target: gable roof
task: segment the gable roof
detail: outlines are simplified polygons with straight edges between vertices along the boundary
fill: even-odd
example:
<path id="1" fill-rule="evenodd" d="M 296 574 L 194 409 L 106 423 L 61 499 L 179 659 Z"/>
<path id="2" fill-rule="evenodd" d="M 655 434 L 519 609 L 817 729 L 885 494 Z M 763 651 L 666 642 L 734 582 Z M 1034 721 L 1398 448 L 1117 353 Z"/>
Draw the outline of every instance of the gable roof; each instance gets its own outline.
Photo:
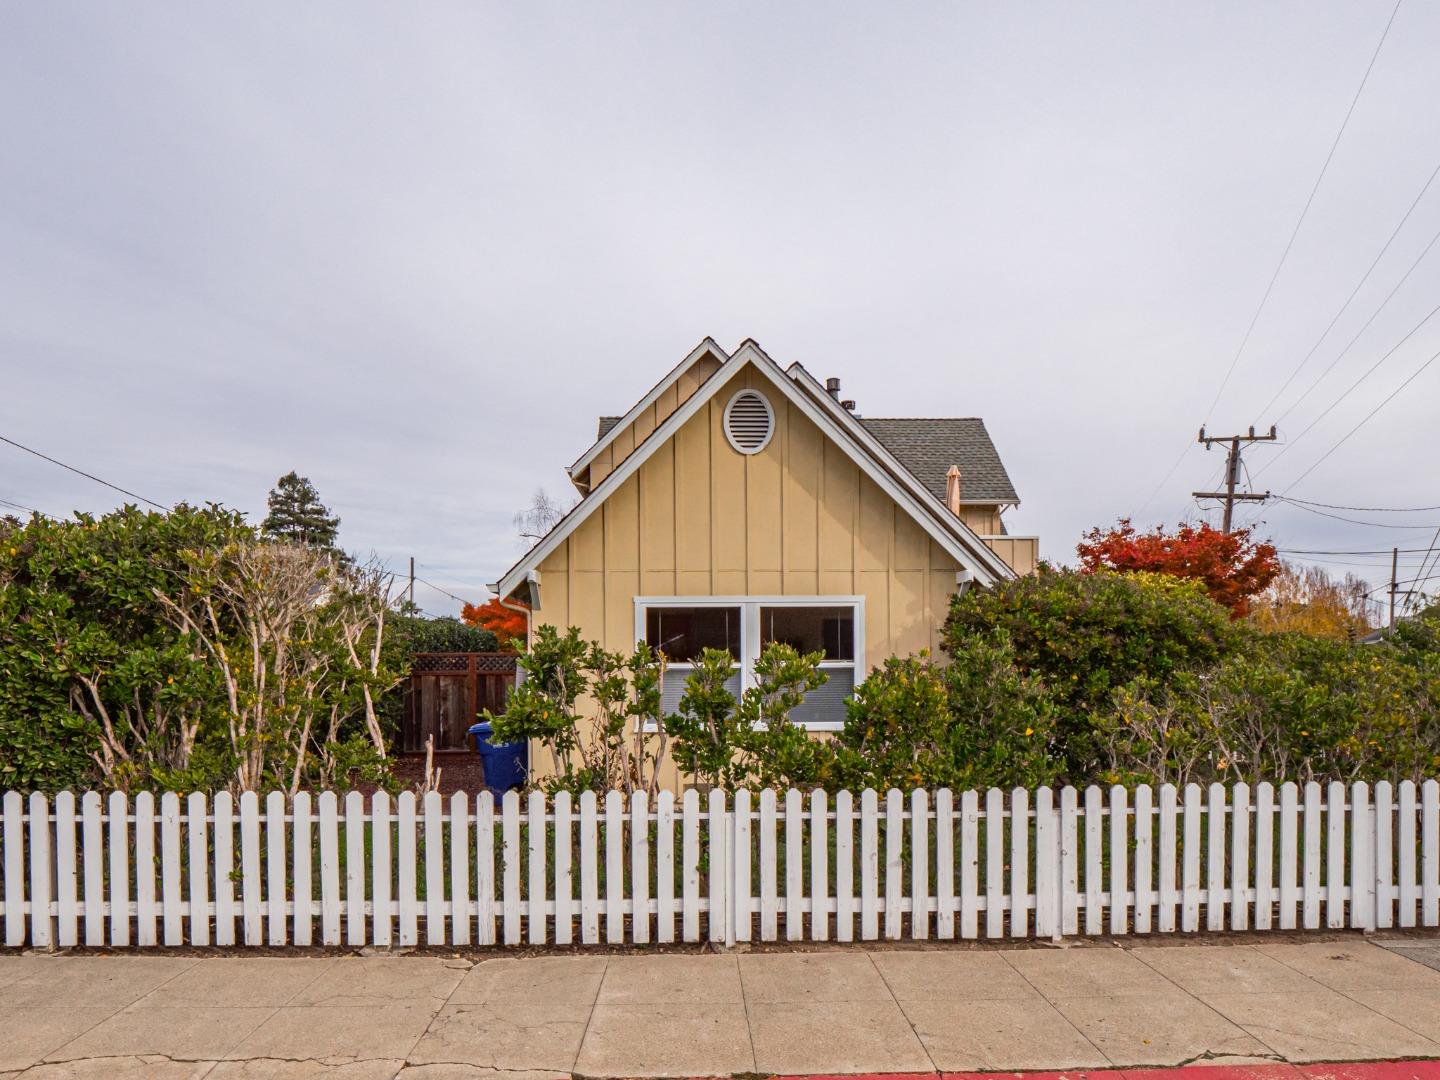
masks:
<path id="1" fill-rule="evenodd" d="M 699 361 L 707 352 L 719 360 L 723 366 L 730 356 L 708 335 L 695 348 L 658 382 L 623 416 L 602 418 L 596 441 L 565 471 L 572 477 L 586 468 L 612 440 L 621 428 L 632 422 Z M 612 421 L 607 426 L 605 420 Z"/>
<path id="2" fill-rule="evenodd" d="M 657 450 L 663 445 L 746 364 L 751 364 L 838 446 L 960 564 L 985 584 L 1015 576 L 1015 572 L 968 527 L 952 514 L 847 413 L 822 392 L 821 403 L 795 374 L 797 368 L 810 383 L 814 378 L 796 364 L 786 373 L 753 340 L 746 340 L 681 406 L 674 411 L 491 587 L 504 599 Z"/>
<path id="3" fill-rule="evenodd" d="M 858 417 L 860 424 L 877 438 L 930 492 L 943 501 L 946 494 L 946 474 L 951 464 L 960 467 L 962 501 L 1019 504 L 1019 498 L 982 419 L 975 417 L 951 418 L 882 418 Z"/>
<path id="4" fill-rule="evenodd" d="M 946 496 L 947 472 L 951 465 L 959 466 L 962 474 L 962 502 L 971 503 L 1020 505 L 1019 498 L 982 419 L 975 417 L 949 418 L 855 418 L 932 494 L 943 502 Z M 597 437 L 602 439 L 624 418 L 619 416 L 600 416 Z"/>

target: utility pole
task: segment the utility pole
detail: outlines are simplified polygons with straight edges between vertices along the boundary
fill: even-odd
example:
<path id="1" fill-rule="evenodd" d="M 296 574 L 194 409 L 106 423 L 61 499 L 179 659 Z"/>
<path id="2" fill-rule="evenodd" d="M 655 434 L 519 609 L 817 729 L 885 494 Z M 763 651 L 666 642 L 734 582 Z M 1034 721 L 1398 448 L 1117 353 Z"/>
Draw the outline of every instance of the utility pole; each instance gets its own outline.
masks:
<path id="1" fill-rule="evenodd" d="M 1395 623 L 1395 617 L 1396 597 L 1398 589 L 1398 547 L 1392 549 L 1392 574 L 1389 586 L 1389 617 L 1388 624 L 1392 629 Z"/>
<path id="2" fill-rule="evenodd" d="M 414 605 L 415 565 L 414 556 L 409 556 L 409 571 L 408 602 L 412 609 Z"/>
<path id="3" fill-rule="evenodd" d="M 1226 489 L 1222 492 L 1193 492 L 1194 497 L 1224 500 L 1223 532 L 1229 534 L 1233 519 L 1234 503 L 1242 501 L 1262 502 L 1270 497 L 1270 492 L 1260 493 L 1240 492 L 1236 490 L 1240 482 L 1242 455 L 1242 444 L 1261 441 L 1277 441 L 1276 428 L 1273 424 L 1267 435 L 1257 435 L 1253 426 L 1249 428 L 1248 434 L 1224 436 L 1207 436 L 1205 428 L 1201 426 L 1198 441 L 1206 445 L 1207 451 L 1214 443 L 1229 443 L 1226 470 Z"/>

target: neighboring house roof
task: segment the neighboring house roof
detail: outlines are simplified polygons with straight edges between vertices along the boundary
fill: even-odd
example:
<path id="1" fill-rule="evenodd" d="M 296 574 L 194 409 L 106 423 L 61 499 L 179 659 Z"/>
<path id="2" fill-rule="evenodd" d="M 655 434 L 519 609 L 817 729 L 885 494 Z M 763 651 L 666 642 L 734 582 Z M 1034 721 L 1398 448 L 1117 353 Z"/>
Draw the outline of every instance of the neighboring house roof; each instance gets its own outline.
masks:
<path id="1" fill-rule="evenodd" d="M 981 579 L 997 580 L 1014 576 L 1014 571 L 969 528 L 946 509 L 942 500 L 927 489 L 881 443 L 821 390 L 816 392 L 813 378 L 797 364 L 788 372 L 780 368 L 755 342 L 746 340 L 692 396 L 661 423 L 636 448 L 491 587 L 503 597 L 510 595 L 532 571 L 616 489 L 627 479 L 745 364 L 750 363 L 836 442 L 842 449 L 964 567 L 980 571 Z M 587 453 L 588 458 L 605 439 L 603 431 L 599 442 Z"/>
<path id="2" fill-rule="evenodd" d="M 601 416 L 598 421 L 597 440 L 602 439 L 621 422 L 623 416 Z"/>
<path id="3" fill-rule="evenodd" d="M 946 494 L 946 474 L 951 465 L 958 466 L 961 472 L 961 501 L 1018 504 L 1019 498 L 982 420 L 976 417 L 954 418 L 883 418 L 857 417 L 861 425 L 874 435 L 930 492 L 944 502 Z"/>

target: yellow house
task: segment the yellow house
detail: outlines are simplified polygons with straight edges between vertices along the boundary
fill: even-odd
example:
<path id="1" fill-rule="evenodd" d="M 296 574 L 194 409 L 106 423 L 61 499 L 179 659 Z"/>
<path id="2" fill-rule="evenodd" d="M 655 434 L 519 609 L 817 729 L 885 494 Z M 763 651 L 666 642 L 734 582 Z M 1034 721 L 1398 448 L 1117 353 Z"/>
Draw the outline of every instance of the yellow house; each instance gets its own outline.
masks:
<path id="1" fill-rule="evenodd" d="M 970 582 L 987 584 L 1035 569 L 1037 539 L 1007 534 L 1001 513 L 1020 502 L 981 419 L 870 419 L 840 398 L 838 379 L 823 385 L 798 363 L 783 369 L 751 340 L 728 354 L 707 337 L 622 417 L 601 417 L 597 439 L 567 471 L 583 498 L 571 511 L 491 588 L 507 602 L 524 601 L 531 609 L 531 625 L 575 626 L 608 649 L 629 651 L 639 639 L 661 648 L 670 660 L 663 695 L 667 712 L 678 703 L 690 661 L 704 646 L 729 649 L 735 658 L 734 693 L 750 682 L 751 666 L 765 644 L 777 640 L 824 654 L 828 683 L 813 693 L 794 718 L 819 730 L 834 730 L 844 718 L 843 701 L 869 669 L 891 656 L 937 648 L 951 596 Z"/>

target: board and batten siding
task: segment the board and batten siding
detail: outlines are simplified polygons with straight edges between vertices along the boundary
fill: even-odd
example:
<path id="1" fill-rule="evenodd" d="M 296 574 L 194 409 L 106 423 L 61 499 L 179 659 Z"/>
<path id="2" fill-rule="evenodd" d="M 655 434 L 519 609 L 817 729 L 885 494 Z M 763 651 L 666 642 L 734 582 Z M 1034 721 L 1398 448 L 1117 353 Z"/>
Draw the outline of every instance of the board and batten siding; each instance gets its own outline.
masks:
<path id="1" fill-rule="evenodd" d="M 634 646 L 636 596 L 857 595 L 865 598 L 865 657 L 868 665 L 923 649 L 937 650 L 959 564 L 844 453 L 760 374 L 748 367 L 739 371 L 541 564 L 541 606 L 534 623 L 575 627 L 614 651 Z M 763 392 L 775 411 L 775 435 L 761 452 L 743 456 L 730 446 L 721 427 L 725 404 L 743 387 Z"/>

